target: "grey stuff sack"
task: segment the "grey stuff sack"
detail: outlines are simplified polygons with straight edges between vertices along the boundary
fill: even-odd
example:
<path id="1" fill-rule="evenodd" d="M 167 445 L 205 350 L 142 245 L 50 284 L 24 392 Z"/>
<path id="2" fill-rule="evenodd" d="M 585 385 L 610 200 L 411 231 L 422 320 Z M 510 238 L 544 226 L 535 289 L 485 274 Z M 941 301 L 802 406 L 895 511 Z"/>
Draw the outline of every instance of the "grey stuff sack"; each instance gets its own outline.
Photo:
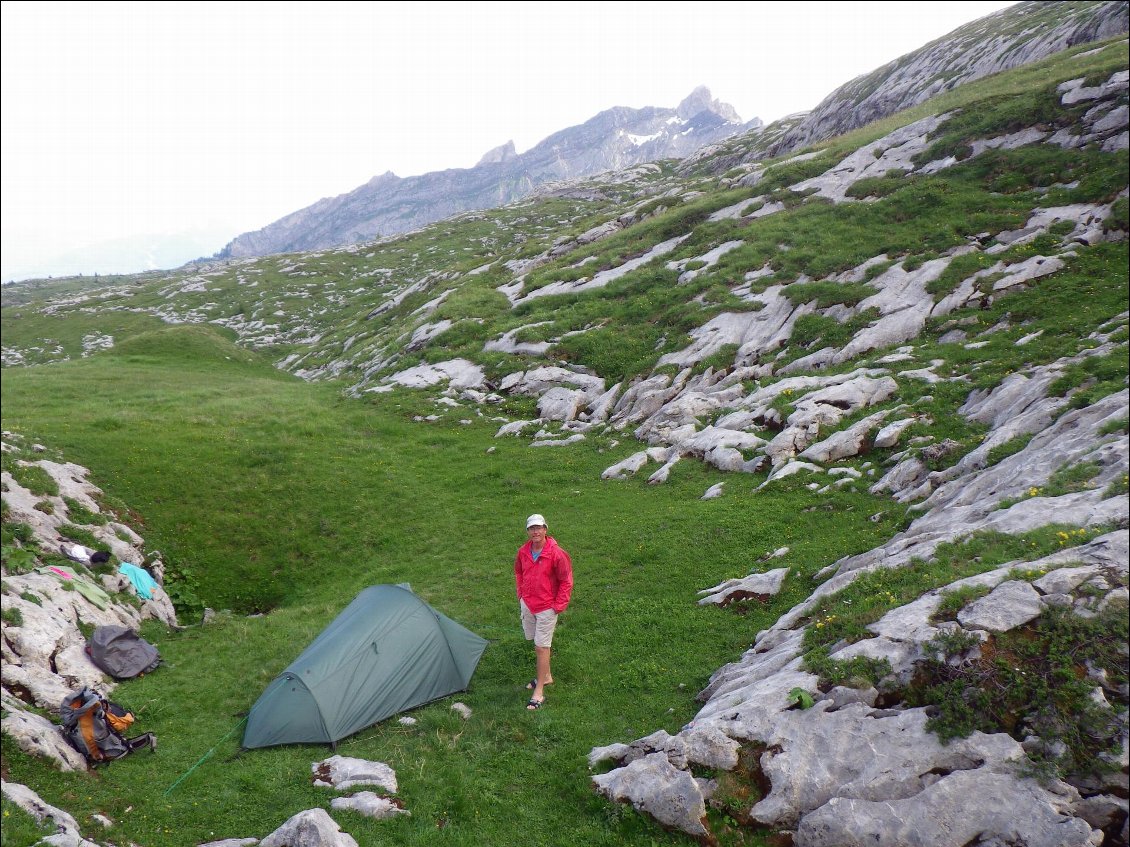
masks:
<path id="1" fill-rule="evenodd" d="M 144 640 L 135 632 L 127 627 L 119 626 L 102 626 L 95 629 L 88 643 L 86 650 L 90 658 L 95 665 L 116 679 L 131 679 L 153 670 L 161 663 L 160 655 L 156 648 Z"/>

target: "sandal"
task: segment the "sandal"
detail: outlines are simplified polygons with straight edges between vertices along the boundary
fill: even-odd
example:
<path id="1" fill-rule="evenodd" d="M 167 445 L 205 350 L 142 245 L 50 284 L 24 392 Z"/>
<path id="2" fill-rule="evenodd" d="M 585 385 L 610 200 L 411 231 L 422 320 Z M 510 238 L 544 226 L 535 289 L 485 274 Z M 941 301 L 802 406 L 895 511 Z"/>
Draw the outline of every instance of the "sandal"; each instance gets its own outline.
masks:
<path id="1" fill-rule="evenodd" d="M 538 700 L 531 698 L 527 704 L 526 708 L 531 711 L 540 709 L 544 706 L 545 702 L 545 698 Z"/>
<path id="2" fill-rule="evenodd" d="M 526 690 L 535 690 L 537 685 L 537 679 L 535 678 L 529 681 L 525 686 Z M 546 685 L 552 684 L 552 680 L 548 682 L 547 681 Z"/>

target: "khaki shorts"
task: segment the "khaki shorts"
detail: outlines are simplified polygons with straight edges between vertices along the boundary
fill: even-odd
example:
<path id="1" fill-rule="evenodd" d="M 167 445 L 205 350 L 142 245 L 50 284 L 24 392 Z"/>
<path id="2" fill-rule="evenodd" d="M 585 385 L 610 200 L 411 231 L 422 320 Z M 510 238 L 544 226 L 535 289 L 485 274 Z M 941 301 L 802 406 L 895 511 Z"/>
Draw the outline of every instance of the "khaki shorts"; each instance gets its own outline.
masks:
<path id="1" fill-rule="evenodd" d="M 520 600 L 521 619 L 526 640 L 532 640 L 536 647 L 547 648 L 551 647 L 552 640 L 558 616 L 551 608 L 535 614 L 531 612 L 523 600 Z"/>

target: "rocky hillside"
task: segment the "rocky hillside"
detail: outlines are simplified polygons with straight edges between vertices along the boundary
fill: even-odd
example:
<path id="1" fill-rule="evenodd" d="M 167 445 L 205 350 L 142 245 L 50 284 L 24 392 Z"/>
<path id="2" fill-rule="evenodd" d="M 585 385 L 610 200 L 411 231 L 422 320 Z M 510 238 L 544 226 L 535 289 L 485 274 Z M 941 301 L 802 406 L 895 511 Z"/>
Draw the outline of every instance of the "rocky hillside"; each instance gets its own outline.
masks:
<path id="1" fill-rule="evenodd" d="M 730 105 L 711 98 L 708 88 L 698 87 L 674 109 L 652 107 L 636 109 L 622 107 L 606 110 L 583 124 L 557 132 L 523 154 L 516 153 L 513 141 L 487 152 L 473 169 L 452 169 L 403 178 L 388 172 L 347 194 L 324 200 L 291 214 L 259 230 L 238 236 L 218 255 L 223 258 L 237 258 L 326 248 L 363 242 L 416 229 L 467 210 L 491 208 L 525 197 L 545 183 L 579 178 L 660 159 L 681 158 L 703 146 L 762 125 L 757 118 L 745 124 Z"/>
<path id="2" fill-rule="evenodd" d="M 796 126 L 770 147 L 771 155 L 779 155 L 843 133 L 911 107 L 968 82 L 1038 60 L 1075 45 L 1107 39 L 1128 30 L 1128 5 L 1110 0 L 1106 2 L 1061 3 L 1023 2 L 964 26 L 923 47 L 836 89 Z"/>
<path id="3" fill-rule="evenodd" d="M 742 608 L 796 588 L 802 598 L 700 691 L 701 711 L 680 731 L 609 740 L 590 754 L 594 789 L 703 840 L 782 832 L 796 845 L 1126 844 L 1128 744 L 1127 613 L 1130 439 L 1128 428 L 1128 50 L 1123 36 L 975 82 L 814 149 L 772 160 L 750 154 L 759 141 L 729 139 L 677 164 L 654 162 L 547 189 L 502 209 L 464 214 L 411 234 L 330 250 L 232 261 L 4 309 L 4 364 L 32 364 L 92 354 L 158 322 L 212 323 L 274 357 L 278 367 L 310 380 L 336 379 L 348 395 L 372 398 L 411 387 L 430 399 L 419 420 L 495 418 L 498 436 L 566 453 L 588 440 L 638 440 L 639 451 L 603 471 L 608 485 L 663 484 L 685 462 L 703 462 L 726 475 L 701 496 L 726 497 L 728 489 L 803 485 L 816 511 L 837 488 L 865 489 L 889 498 L 873 520 L 893 518 L 890 538 L 874 548 L 830 562 L 811 580 L 794 572 L 786 546 L 690 601 Z M 758 134 L 781 138 L 800 118 Z M 529 414 L 503 416 L 518 398 Z"/>

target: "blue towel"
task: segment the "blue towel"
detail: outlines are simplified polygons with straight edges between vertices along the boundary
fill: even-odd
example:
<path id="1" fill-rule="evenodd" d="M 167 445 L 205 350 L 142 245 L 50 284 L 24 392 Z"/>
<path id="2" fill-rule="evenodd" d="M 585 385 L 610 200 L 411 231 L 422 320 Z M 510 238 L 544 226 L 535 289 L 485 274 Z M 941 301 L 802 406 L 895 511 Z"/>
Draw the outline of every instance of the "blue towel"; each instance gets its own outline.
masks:
<path id="1" fill-rule="evenodd" d="M 146 570 L 135 565 L 123 562 L 119 567 L 119 572 L 127 576 L 133 584 L 138 596 L 145 600 L 152 599 L 152 590 L 159 585 Z"/>

